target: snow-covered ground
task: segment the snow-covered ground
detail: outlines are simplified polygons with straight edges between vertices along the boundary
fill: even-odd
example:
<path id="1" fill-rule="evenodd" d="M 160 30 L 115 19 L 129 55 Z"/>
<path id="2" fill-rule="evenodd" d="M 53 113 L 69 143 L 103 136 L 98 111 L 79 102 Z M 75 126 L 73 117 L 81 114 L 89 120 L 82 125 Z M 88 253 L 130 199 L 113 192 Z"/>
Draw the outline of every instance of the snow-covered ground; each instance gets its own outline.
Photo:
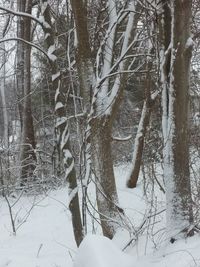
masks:
<path id="1" fill-rule="evenodd" d="M 101 234 L 98 229 L 96 235 L 92 234 L 92 227 L 89 234 L 82 243 L 78 251 L 74 240 L 70 217 L 70 213 L 67 206 L 67 189 L 62 189 L 51 192 L 47 194 L 35 197 L 31 196 L 22 196 L 18 199 L 13 197 L 9 197 L 9 201 L 12 206 L 12 214 L 15 221 L 16 235 L 13 234 L 8 206 L 4 198 L 0 198 L 0 267 L 94 267 L 169 267 L 173 266 L 180 267 L 187 267 L 200 266 L 200 236 L 197 234 L 193 237 L 170 244 L 166 239 L 164 216 L 164 198 L 163 194 L 157 187 L 150 184 L 146 189 L 148 196 L 144 196 L 143 191 L 144 187 L 141 181 L 136 189 L 127 189 L 125 185 L 127 167 L 121 167 L 116 169 L 117 181 L 120 203 L 127 215 L 127 222 L 124 226 L 116 235 L 113 241 L 101 236 Z M 91 199 L 94 192 L 91 187 Z M 153 200 L 150 194 L 154 195 Z"/>

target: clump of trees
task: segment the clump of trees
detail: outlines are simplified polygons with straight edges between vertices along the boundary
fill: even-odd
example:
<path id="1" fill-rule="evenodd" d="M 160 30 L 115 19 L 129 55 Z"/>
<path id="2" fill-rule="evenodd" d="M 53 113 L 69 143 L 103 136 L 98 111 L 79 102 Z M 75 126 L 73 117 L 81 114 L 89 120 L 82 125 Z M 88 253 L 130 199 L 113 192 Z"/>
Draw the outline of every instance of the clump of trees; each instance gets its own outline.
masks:
<path id="1" fill-rule="evenodd" d="M 150 1 L 135 0 L 131 1 L 93 1 L 73 0 L 69 1 L 37 0 L 20 0 L 16 1 L 0 1 L 0 17 L 3 22 L 1 32 L 1 84 L 2 120 L 4 128 L 1 154 L 6 156 L 6 163 L 1 160 L 1 183 L 3 189 L 13 186 L 22 189 L 35 185 L 63 181 L 68 182 L 69 194 L 69 207 L 71 212 L 75 239 L 78 246 L 87 232 L 87 217 L 90 213 L 88 193 L 88 186 L 91 181 L 95 184 L 98 214 L 103 234 L 111 239 L 120 227 L 127 225 L 126 215 L 119 204 L 114 172 L 115 154 L 118 148 L 131 158 L 131 166 L 128 179 L 124 181 L 130 189 L 136 187 L 141 169 L 148 162 L 156 161 L 157 164 L 163 164 L 163 172 L 164 182 L 154 178 L 166 196 L 167 232 L 172 243 L 177 237 L 193 235 L 195 228 L 195 219 L 193 215 L 192 189 L 190 159 L 190 148 L 196 152 L 196 147 L 189 142 L 189 133 L 192 115 L 189 108 L 191 88 L 195 91 L 195 95 L 199 97 L 199 80 L 197 74 L 193 80 L 195 86 L 191 87 L 191 73 L 198 70 L 198 64 L 190 65 L 198 55 L 198 23 L 195 19 L 198 14 L 198 3 L 192 0 Z M 124 103 L 130 106 L 129 124 L 123 116 Z M 15 134 L 13 125 L 8 125 L 8 119 L 19 122 L 18 130 Z M 15 115 L 8 109 L 10 100 L 17 111 Z M 10 92 L 6 92 L 6 85 L 11 83 Z M 193 47 L 196 48 L 192 59 Z M 152 141 L 155 136 L 160 139 Z M 80 192 L 83 199 L 80 203 Z M 128 148 L 124 143 L 129 142 Z M 151 154 L 156 155 L 153 160 Z"/>

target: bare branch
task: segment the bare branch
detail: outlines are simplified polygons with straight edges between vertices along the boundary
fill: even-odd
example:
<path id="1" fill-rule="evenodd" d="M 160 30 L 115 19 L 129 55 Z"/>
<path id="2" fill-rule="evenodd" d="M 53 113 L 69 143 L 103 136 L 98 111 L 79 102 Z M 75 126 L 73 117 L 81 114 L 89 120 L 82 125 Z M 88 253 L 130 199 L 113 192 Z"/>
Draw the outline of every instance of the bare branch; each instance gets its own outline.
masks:
<path id="1" fill-rule="evenodd" d="M 31 42 L 30 42 L 18 37 L 9 37 L 11 38 L 6 38 L 0 39 L 0 43 L 6 42 L 9 41 L 19 41 L 24 42 L 24 43 L 29 45 L 37 49 L 41 52 L 49 59 L 49 57 L 47 53 L 39 46 Z"/>
<path id="2" fill-rule="evenodd" d="M 4 11 L 15 16 L 19 16 L 29 18 L 33 20 L 39 24 L 43 29 L 43 27 L 47 27 L 46 23 L 45 23 L 41 20 L 38 18 L 37 18 L 30 14 L 23 12 L 17 12 L 13 10 L 0 6 L 0 10 Z"/>

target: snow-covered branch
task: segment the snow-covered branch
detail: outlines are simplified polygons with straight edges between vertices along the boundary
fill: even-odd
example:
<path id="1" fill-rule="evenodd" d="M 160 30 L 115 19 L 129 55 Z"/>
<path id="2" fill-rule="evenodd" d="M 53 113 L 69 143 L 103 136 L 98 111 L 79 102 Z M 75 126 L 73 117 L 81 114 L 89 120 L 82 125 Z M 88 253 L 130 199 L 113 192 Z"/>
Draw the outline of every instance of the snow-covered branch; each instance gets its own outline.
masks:
<path id="1" fill-rule="evenodd" d="M 10 38 L 6 38 L 0 39 L 0 43 L 11 41 L 20 41 L 31 46 L 35 48 L 41 52 L 49 59 L 49 55 L 47 54 L 45 50 L 44 50 L 39 46 L 31 42 L 25 40 L 25 39 L 17 37 L 8 37 Z"/>
<path id="2" fill-rule="evenodd" d="M 120 137 L 112 136 L 112 140 L 115 141 L 120 141 L 120 142 L 124 141 L 128 141 L 134 136 L 130 135 L 126 137 Z"/>
<path id="3" fill-rule="evenodd" d="M 29 18 L 33 20 L 43 27 L 50 27 L 46 22 L 41 19 L 37 18 L 34 16 L 28 13 L 24 12 L 18 12 L 2 6 L 0 6 L 0 10 L 4 11 L 15 16 L 19 16 Z"/>

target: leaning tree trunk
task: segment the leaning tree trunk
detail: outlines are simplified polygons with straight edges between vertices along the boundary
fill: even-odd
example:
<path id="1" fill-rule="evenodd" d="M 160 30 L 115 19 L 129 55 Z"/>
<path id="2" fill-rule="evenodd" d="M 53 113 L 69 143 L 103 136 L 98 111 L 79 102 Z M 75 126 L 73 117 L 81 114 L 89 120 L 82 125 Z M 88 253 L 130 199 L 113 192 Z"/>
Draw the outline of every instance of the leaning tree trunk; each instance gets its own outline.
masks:
<path id="1" fill-rule="evenodd" d="M 191 18 L 191 5 L 192 1 L 188 0 L 176 0 L 171 2 L 171 41 L 170 46 L 165 54 L 165 58 L 169 54 L 170 62 L 167 68 L 166 64 L 162 64 L 164 67 L 163 72 L 165 72 L 163 83 L 163 124 L 164 146 L 164 176 L 166 188 L 167 216 L 167 226 L 168 234 L 172 242 L 178 237 L 188 236 L 193 234 L 191 226 L 193 222 L 192 202 L 190 181 L 188 135 L 188 111 L 190 68 L 190 64 L 192 48 L 192 40 L 190 36 Z"/>
<path id="2" fill-rule="evenodd" d="M 148 125 L 149 125 L 149 122 L 151 114 L 151 107 L 147 100 L 145 100 L 143 106 L 142 112 L 140 120 L 138 127 L 137 133 L 135 138 L 133 155 L 132 158 L 130 171 L 128 176 L 127 185 L 130 188 L 135 188 L 137 184 L 139 176 L 140 168 L 142 163 L 142 159 L 144 147 L 144 143 Z"/>
<path id="3" fill-rule="evenodd" d="M 151 115 L 152 109 L 158 94 L 157 92 L 151 93 L 153 84 L 150 71 L 152 68 L 152 62 L 149 57 L 147 60 L 146 66 L 147 64 L 146 70 L 147 72 L 144 84 L 145 99 L 143 105 L 142 112 L 135 139 L 134 146 L 133 154 L 132 158 L 130 171 L 128 175 L 127 186 L 130 188 L 135 188 L 137 184 L 139 176 L 140 169 L 142 162 L 142 158 L 143 154 L 145 137 L 147 132 L 147 127 L 148 127 Z M 150 53 L 152 53 L 151 49 L 149 49 Z"/>
<path id="4" fill-rule="evenodd" d="M 21 152 L 20 156 L 21 164 L 21 185 L 25 185 L 29 178 L 34 177 L 34 172 L 36 165 L 36 156 L 34 151 L 35 147 L 35 139 L 33 121 L 32 112 L 31 89 L 31 46 L 26 44 L 24 46 L 24 88 L 23 111 L 23 125 L 22 129 Z M 31 18 L 24 18 L 25 23 L 26 27 L 24 29 L 24 40 L 31 42 Z M 26 4 L 26 12 L 31 14 L 32 6 L 32 0 L 28 0 Z"/>

